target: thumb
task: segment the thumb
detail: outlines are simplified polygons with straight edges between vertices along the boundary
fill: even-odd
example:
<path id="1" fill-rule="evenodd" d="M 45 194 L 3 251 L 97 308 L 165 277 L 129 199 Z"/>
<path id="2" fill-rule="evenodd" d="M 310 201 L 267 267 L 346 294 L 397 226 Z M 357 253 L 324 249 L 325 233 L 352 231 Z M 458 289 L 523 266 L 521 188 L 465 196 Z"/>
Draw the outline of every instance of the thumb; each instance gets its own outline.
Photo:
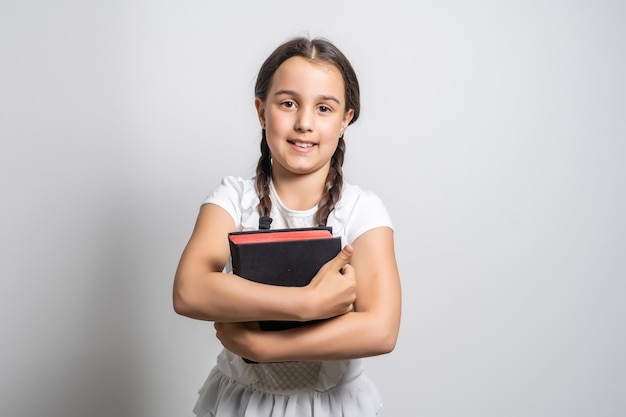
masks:
<path id="1" fill-rule="evenodd" d="M 346 245 L 329 263 L 330 268 L 335 271 L 341 271 L 344 266 L 348 264 L 353 253 L 353 249 L 351 245 Z"/>

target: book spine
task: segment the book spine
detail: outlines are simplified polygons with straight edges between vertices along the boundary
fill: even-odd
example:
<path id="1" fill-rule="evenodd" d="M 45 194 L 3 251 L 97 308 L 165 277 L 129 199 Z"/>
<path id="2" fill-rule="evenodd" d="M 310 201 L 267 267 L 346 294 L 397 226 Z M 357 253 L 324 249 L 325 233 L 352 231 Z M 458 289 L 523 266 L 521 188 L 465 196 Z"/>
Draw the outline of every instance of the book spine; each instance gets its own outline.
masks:
<path id="1" fill-rule="evenodd" d="M 239 275 L 240 267 L 240 262 L 239 249 L 238 245 L 235 244 L 229 239 L 230 250 L 231 254 L 231 263 L 233 271 L 233 274 L 238 275 Z"/>

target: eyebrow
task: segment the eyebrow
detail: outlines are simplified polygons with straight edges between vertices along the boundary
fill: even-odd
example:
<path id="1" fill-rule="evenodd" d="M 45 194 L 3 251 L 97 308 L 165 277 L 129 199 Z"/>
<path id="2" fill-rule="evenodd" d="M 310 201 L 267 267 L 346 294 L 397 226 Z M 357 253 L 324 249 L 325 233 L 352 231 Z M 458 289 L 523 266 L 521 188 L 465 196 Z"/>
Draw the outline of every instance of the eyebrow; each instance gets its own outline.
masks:
<path id="1" fill-rule="evenodd" d="M 298 97 L 299 95 L 298 93 L 292 90 L 280 90 L 276 92 L 275 91 L 274 96 L 285 95 L 295 96 Z M 335 97 L 336 96 L 328 95 L 321 95 L 317 97 L 322 100 L 333 101 L 337 103 L 337 104 L 341 104 L 340 100 Z"/>

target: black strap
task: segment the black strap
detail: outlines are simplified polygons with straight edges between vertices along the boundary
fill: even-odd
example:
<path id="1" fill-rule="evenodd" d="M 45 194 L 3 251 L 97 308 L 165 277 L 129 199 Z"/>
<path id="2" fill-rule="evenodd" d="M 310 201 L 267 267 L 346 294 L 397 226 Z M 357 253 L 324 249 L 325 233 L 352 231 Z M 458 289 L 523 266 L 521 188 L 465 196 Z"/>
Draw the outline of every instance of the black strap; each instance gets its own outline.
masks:
<path id="1" fill-rule="evenodd" d="M 259 229 L 262 230 L 269 230 L 272 222 L 272 218 L 267 216 L 261 216 L 259 219 Z"/>

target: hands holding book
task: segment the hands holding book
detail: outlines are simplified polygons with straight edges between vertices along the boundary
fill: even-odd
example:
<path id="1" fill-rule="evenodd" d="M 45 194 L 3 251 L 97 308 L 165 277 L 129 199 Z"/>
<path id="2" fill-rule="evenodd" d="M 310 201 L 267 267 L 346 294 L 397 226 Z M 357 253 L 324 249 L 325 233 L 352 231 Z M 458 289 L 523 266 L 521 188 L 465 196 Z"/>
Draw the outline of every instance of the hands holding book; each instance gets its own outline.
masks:
<path id="1" fill-rule="evenodd" d="M 335 257 L 323 265 L 308 285 L 300 288 L 308 294 L 303 298 L 308 301 L 302 307 L 303 319 L 310 321 L 325 319 L 341 315 L 352 311 L 356 296 L 356 279 L 355 272 L 349 262 L 353 252 L 352 246 L 346 245 Z M 259 351 L 266 347 L 271 349 L 272 343 L 266 343 L 267 338 L 276 338 L 276 333 L 261 330 L 257 322 L 250 322 L 240 323 L 234 322 L 226 323 L 217 321 L 214 325 L 217 337 L 225 348 L 242 357 L 257 360 L 263 360 L 259 356 Z M 297 331 L 302 331 L 300 327 Z"/>
<path id="2" fill-rule="evenodd" d="M 261 330 L 283 330 L 312 323 L 317 320 L 324 319 L 348 312 L 355 297 L 356 285 L 351 267 L 348 263 L 352 255 L 352 247 L 348 245 L 342 250 L 340 237 L 334 237 L 330 227 L 313 227 L 309 228 L 282 229 L 234 232 L 228 235 L 234 274 L 249 280 L 265 284 L 293 287 L 306 287 L 309 292 L 298 307 L 298 321 L 260 321 Z M 342 271 L 347 275 L 343 278 Z M 315 277 L 315 283 L 310 285 Z"/>
<path id="3" fill-rule="evenodd" d="M 350 312 L 353 308 L 353 304 L 356 299 L 356 284 L 355 273 L 349 262 L 353 252 L 352 246 L 346 245 L 337 255 L 323 266 L 311 281 L 304 289 L 311 294 L 305 298 L 309 301 L 305 311 L 309 311 L 310 320 L 325 319 Z"/>

